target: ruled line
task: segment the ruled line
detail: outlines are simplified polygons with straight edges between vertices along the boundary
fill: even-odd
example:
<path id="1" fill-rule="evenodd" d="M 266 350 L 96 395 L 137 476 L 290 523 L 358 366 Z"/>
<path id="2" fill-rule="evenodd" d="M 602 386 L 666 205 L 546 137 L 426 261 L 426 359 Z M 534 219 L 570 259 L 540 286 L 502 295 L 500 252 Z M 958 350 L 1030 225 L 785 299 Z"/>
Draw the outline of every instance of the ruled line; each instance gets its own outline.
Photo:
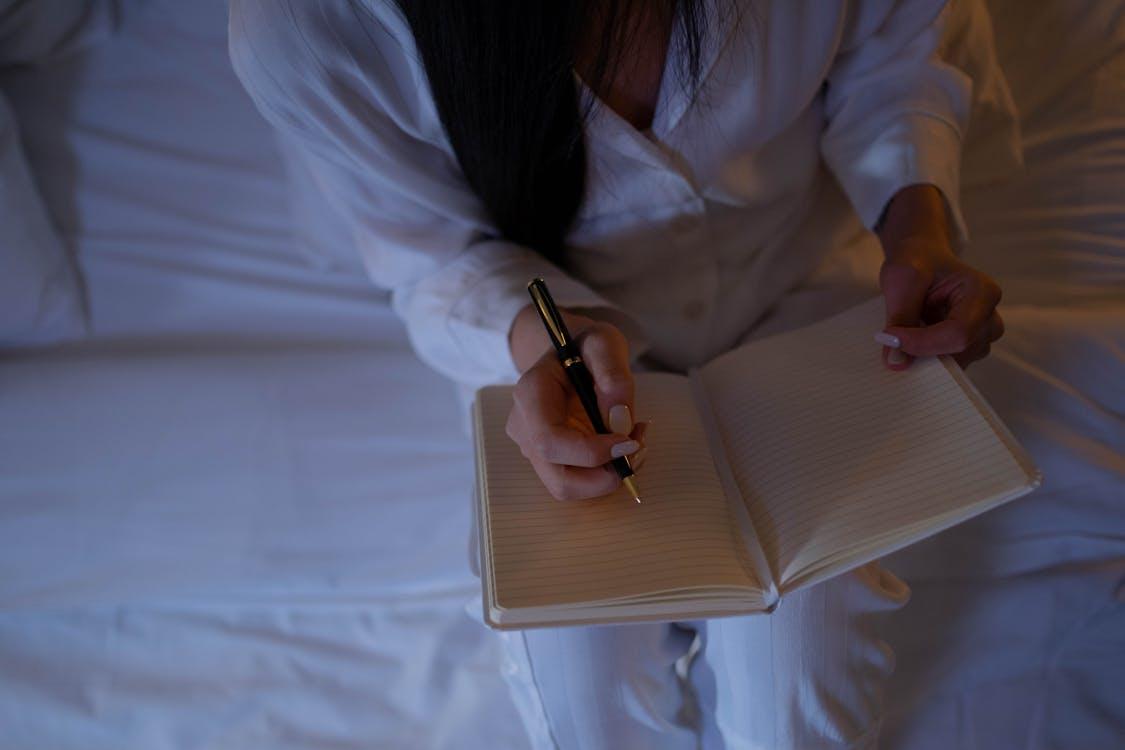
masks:
<path id="1" fill-rule="evenodd" d="M 875 300 L 831 320 L 790 334 L 755 342 L 720 357 L 701 370 L 734 475 L 767 556 L 784 583 L 839 552 L 880 538 L 893 545 L 896 533 L 1027 484 L 1027 473 L 958 383 L 936 358 L 917 360 L 906 371 L 887 371 L 871 336 L 883 326 L 882 302 Z"/>
<path id="2" fill-rule="evenodd" d="M 480 391 L 488 526 L 496 602 L 506 608 L 573 604 L 652 595 L 707 586 L 751 587 L 743 564 L 727 505 L 685 377 L 641 372 L 637 376 L 636 412 L 654 421 L 646 436 L 649 456 L 637 475 L 643 501 L 639 506 L 621 492 L 594 500 L 562 502 L 553 499 L 504 429 L 511 405 L 511 388 L 496 387 Z"/>

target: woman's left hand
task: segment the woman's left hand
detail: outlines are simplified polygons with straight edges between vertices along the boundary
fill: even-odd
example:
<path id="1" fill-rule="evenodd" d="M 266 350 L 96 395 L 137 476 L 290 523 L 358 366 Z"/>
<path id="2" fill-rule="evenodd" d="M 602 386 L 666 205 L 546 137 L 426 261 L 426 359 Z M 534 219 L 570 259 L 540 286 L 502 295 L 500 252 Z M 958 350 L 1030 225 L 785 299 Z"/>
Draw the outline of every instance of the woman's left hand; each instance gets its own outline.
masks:
<path id="1" fill-rule="evenodd" d="M 948 230 L 944 223 L 944 203 L 937 203 L 942 213 L 940 225 L 932 215 L 934 194 L 943 201 L 933 186 L 914 186 L 929 188 L 933 194 L 914 194 L 900 192 L 888 210 L 888 219 L 895 218 L 895 226 L 881 233 L 886 259 L 882 266 L 879 279 L 886 306 L 885 333 L 897 340 L 899 347 L 884 346 L 884 361 L 890 369 L 900 370 L 908 367 L 914 356 L 950 355 L 963 367 L 988 355 L 991 344 L 1003 335 L 1004 324 L 996 308 L 1001 298 L 1001 289 L 993 279 L 959 259 L 952 250 Z M 921 210 L 924 220 L 910 221 L 911 211 L 917 218 Z"/>

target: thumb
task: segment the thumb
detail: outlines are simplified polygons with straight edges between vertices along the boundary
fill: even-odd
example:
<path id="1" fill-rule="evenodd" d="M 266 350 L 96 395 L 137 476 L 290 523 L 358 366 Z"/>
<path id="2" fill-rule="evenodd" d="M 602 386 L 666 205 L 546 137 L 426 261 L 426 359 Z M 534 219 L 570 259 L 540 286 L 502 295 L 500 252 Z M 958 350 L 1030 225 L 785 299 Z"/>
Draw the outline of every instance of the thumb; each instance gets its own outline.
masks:
<path id="1" fill-rule="evenodd" d="M 633 428 L 634 398 L 634 382 L 630 366 L 627 341 L 622 333 L 615 327 L 607 323 L 598 322 L 579 335 L 578 342 L 584 360 L 594 381 L 599 409 L 606 424 L 612 432 L 629 436 Z"/>
<path id="2" fill-rule="evenodd" d="M 922 313 L 929 288 L 932 280 L 930 275 L 911 265 L 889 262 L 883 265 L 880 274 L 880 285 L 883 293 L 885 305 L 885 324 L 884 331 L 900 339 L 901 328 L 918 328 L 922 321 Z M 900 370 L 908 367 L 913 358 L 899 347 L 884 346 L 883 353 L 884 363 L 891 369 Z"/>

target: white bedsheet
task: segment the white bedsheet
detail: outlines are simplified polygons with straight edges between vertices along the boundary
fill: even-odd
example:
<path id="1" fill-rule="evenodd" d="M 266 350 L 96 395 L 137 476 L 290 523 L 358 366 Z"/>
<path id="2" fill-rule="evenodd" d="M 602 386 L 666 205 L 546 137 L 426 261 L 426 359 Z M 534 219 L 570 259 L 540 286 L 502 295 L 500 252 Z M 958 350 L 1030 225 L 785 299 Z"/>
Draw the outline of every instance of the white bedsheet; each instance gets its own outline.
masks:
<path id="1" fill-rule="evenodd" d="M 519 747 L 524 738 L 498 671 L 495 641 L 463 609 L 480 595 L 467 563 L 469 454 L 459 427 L 455 390 L 415 360 L 397 320 L 345 251 L 295 235 L 282 164 L 270 133 L 233 77 L 226 55 L 226 3 L 167 1 L 126 5 L 121 35 L 85 58 L 37 70 L 7 71 L 0 82 L 19 109 L 30 156 L 55 219 L 81 263 L 89 287 L 95 340 L 70 347 L 0 354 L 0 747 L 6 748 L 487 747 Z"/>
<path id="2" fill-rule="evenodd" d="M 999 51 L 1022 116 L 1027 170 L 1009 183 L 972 190 L 964 198 L 974 237 L 971 257 L 1003 281 L 1007 334 L 991 357 L 969 369 L 973 380 L 1033 455 L 1046 477 L 1038 492 L 896 555 L 886 563 L 913 585 L 912 603 L 891 624 L 889 638 L 897 649 L 898 669 L 890 687 L 893 709 L 885 735 L 888 746 L 922 750 L 950 748 L 1116 748 L 1125 743 L 1125 139 L 1125 4 L 1071 1 L 1029 4 L 1020 0 L 992 0 Z"/>
<path id="3" fill-rule="evenodd" d="M 88 279 L 95 338 L 84 344 L 0 355 L 0 748 L 521 747 L 527 744 L 502 681 L 494 636 L 464 613 L 479 591 L 466 562 L 470 460 L 452 388 L 413 359 L 398 323 L 338 240 L 297 236 L 273 139 L 238 87 L 225 56 L 225 3 L 157 1 L 126 7 L 121 35 L 82 60 L 0 76 L 20 115 L 43 194 Z M 1123 478 L 1125 342 L 1125 4 L 1053 0 L 1037 17 L 1019 0 L 996 0 L 1000 50 L 1025 119 L 1029 169 L 1018 180 L 965 196 L 978 259 L 1005 282 L 1008 334 L 992 358 L 970 372 L 1048 476 L 1042 492 L 900 554 L 890 563 L 914 585 L 914 600 L 891 629 L 900 654 L 887 741 L 903 748 L 1111 747 L 1125 729 Z"/>

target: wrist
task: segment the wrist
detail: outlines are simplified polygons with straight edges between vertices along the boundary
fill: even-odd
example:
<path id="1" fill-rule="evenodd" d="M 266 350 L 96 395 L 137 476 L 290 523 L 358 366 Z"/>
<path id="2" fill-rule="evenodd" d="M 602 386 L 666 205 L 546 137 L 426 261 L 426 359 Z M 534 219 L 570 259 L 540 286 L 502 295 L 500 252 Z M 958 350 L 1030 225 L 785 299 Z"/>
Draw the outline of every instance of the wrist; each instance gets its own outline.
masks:
<path id="1" fill-rule="evenodd" d="M 537 316 L 533 305 L 528 304 L 519 311 L 513 320 L 509 333 L 508 340 L 511 356 L 519 372 L 524 372 L 531 364 L 527 361 L 531 352 L 538 344 L 536 340 L 536 332 L 531 326 Z M 542 343 L 547 343 L 545 335 Z"/>
<path id="2" fill-rule="evenodd" d="M 919 259 L 919 255 L 937 259 L 945 256 L 955 258 L 952 240 L 953 235 L 944 198 L 938 188 L 929 184 L 909 185 L 898 191 L 888 203 L 876 230 L 888 261 Z"/>

